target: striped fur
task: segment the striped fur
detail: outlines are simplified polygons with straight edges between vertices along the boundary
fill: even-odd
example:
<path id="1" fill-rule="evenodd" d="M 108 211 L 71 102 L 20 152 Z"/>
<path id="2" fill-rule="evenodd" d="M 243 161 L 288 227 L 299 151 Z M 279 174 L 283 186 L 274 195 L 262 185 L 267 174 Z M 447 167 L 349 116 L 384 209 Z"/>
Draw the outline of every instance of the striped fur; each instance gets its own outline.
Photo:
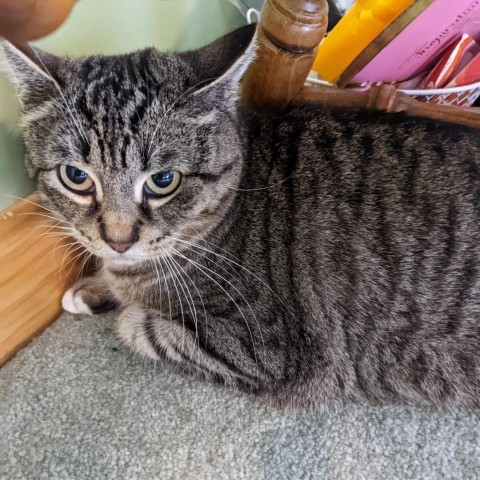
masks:
<path id="1" fill-rule="evenodd" d="M 125 56 L 60 61 L 54 73 L 81 128 L 75 126 L 57 92 L 32 72 L 27 80 L 16 55 L 8 55 L 18 78 L 24 106 L 29 167 L 53 212 L 75 233 L 77 240 L 104 263 L 95 278 L 81 280 L 74 291 L 97 312 L 120 304 L 118 331 L 125 343 L 142 355 L 164 362 L 175 370 L 266 396 L 277 404 L 299 407 L 331 406 L 345 401 L 430 404 L 474 408 L 480 404 L 479 148 L 477 131 L 432 121 L 376 113 L 335 111 L 319 107 L 301 107 L 275 119 L 246 111 L 236 103 L 238 69 L 246 68 L 242 58 L 231 68 L 228 60 L 247 45 L 251 30 L 241 30 L 196 53 L 174 55 L 149 50 Z M 180 193 L 159 208 L 135 198 L 135 186 L 146 171 L 174 168 L 185 173 Z M 82 205 L 60 188 L 51 170 L 60 162 L 74 161 L 91 171 L 101 186 L 101 197 Z M 126 254 L 113 254 L 102 239 L 102 229 L 115 227 L 136 230 L 139 241 Z"/>

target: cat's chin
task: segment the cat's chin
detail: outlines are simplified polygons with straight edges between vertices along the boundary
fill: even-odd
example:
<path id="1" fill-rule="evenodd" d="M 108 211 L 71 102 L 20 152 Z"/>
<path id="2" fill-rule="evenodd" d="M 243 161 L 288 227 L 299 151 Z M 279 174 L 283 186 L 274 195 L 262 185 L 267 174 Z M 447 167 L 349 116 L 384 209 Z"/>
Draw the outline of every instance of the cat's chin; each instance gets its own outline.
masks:
<path id="1" fill-rule="evenodd" d="M 138 257 L 119 256 L 117 257 L 112 257 L 102 258 L 103 262 L 105 266 L 114 266 L 112 267 L 121 266 L 132 266 L 137 265 L 143 263 L 147 259 Z"/>

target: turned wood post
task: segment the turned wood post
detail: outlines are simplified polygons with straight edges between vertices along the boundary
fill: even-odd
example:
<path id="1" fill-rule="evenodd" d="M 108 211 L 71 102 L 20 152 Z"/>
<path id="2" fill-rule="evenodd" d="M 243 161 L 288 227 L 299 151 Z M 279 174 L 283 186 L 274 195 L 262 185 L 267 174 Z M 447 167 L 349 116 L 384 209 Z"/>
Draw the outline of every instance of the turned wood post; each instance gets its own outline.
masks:
<path id="1" fill-rule="evenodd" d="M 258 40 L 257 57 L 244 76 L 243 83 L 242 100 L 251 107 L 259 111 L 277 112 L 285 109 L 302 88 L 315 58 L 318 46 L 326 31 L 328 20 L 328 6 L 326 0 L 266 0 L 257 32 Z"/>

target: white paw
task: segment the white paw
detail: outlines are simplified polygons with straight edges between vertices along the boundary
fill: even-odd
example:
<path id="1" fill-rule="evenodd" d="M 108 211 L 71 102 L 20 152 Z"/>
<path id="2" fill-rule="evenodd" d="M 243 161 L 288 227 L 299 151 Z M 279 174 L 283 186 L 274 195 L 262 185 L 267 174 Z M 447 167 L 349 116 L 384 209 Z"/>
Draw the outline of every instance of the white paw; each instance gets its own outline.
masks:
<path id="1" fill-rule="evenodd" d="M 75 293 L 71 287 L 64 295 L 62 299 L 62 306 L 64 310 L 73 314 L 85 314 L 92 315 L 92 312 L 88 306 L 83 300 L 81 293 L 81 290 Z"/>

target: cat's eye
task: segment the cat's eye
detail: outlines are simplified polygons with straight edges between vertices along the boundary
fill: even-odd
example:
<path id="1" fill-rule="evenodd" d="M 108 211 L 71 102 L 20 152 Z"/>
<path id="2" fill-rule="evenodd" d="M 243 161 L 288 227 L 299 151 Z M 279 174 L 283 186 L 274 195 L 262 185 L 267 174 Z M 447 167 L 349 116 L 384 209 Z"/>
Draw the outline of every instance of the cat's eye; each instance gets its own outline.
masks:
<path id="1" fill-rule="evenodd" d="M 60 180 L 65 187 L 69 190 L 75 193 L 83 195 L 89 194 L 94 191 L 95 185 L 93 179 L 85 172 L 73 166 L 66 165 L 62 165 L 58 167 L 58 175 Z"/>
<path id="2" fill-rule="evenodd" d="M 167 197 L 175 192 L 180 185 L 182 176 L 180 172 L 172 170 L 168 171 L 158 172 L 149 176 L 146 181 L 144 186 L 144 190 L 147 196 L 159 198 Z"/>

